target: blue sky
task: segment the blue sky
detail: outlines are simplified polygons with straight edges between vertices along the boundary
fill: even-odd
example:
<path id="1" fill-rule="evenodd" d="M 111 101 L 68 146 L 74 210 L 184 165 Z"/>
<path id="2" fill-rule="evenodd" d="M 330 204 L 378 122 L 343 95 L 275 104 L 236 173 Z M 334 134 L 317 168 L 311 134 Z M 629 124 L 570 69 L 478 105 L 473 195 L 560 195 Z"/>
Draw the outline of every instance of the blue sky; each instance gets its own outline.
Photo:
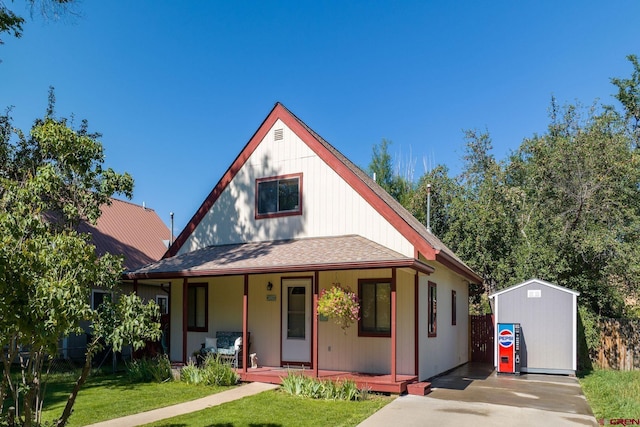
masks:
<path id="1" fill-rule="evenodd" d="M 551 95 L 561 103 L 615 103 L 610 77 L 630 77 L 632 68 L 625 56 L 640 53 L 640 0 L 578 1 L 302 1 L 84 1 L 75 7 L 81 16 L 46 22 L 36 14 L 31 20 L 23 0 L 4 3 L 28 19 L 21 40 L 5 36 L 0 50 L 0 107 L 13 106 L 13 116 L 18 127 L 27 130 L 34 118 L 44 115 L 48 86 L 56 87 L 57 114 L 89 120 L 91 130 L 102 132 L 107 166 L 131 173 L 136 183 L 133 201 L 155 209 L 168 225 L 170 211 L 175 212 L 175 232 L 181 230 L 278 100 L 362 168 L 369 164 L 373 145 L 385 138 L 393 141 L 389 151 L 398 159 L 415 158 L 415 179 L 424 173 L 424 164 L 445 164 L 458 173 L 464 149 L 463 129 L 489 130 L 497 159 L 503 159 L 527 137 L 546 131 Z"/>

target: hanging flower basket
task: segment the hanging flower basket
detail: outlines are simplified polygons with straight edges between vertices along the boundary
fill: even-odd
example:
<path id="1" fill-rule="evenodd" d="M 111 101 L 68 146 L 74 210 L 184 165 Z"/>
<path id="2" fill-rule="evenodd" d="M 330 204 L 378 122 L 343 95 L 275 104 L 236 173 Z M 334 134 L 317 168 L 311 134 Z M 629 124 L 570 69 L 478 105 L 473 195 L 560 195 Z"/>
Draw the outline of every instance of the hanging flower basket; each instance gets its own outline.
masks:
<path id="1" fill-rule="evenodd" d="M 360 308 L 358 296 L 349 289 L 344 288 L 338 283 L 333 283 L 331 289 L 322 289 L 318 302 L 318 314 L 330 318 L 339 325 L 346 334 L 346 330 L 353 323 L 359 320 L 359 312 Z"/>

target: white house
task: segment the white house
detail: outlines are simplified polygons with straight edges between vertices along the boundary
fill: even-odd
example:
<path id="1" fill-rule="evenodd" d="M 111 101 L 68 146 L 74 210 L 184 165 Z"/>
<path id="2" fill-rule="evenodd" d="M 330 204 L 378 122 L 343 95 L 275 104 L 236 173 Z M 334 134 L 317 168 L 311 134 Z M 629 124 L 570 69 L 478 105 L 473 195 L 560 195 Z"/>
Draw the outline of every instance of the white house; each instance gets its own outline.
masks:
<path id="1" fill-rule="evenodd" d="M 162 260 L 128 273 L 125 277 L 137 284 L 170 284 L 171 360 L 186 362 L 207 338 L 223 331 L 242 331 L 244 342 L 241 379 L 278 382 L 284 366 L 305 366 L 310 374 L 324 378 L 361 374 L 356 380 L 378 391 L 405 392 L 407 383 L 424 380 L 468 361 L 468 283 L 480 283 L 482 279 L 367 175 L 278 102 L 185 227 Z M 345 332 L 333 322 L 317 317 L 317 295 L 336 282 L 358 293 L 361 303 L 361 320 Z M 247 367 L 247 353 L 258 353 L 260 368 Z"/>

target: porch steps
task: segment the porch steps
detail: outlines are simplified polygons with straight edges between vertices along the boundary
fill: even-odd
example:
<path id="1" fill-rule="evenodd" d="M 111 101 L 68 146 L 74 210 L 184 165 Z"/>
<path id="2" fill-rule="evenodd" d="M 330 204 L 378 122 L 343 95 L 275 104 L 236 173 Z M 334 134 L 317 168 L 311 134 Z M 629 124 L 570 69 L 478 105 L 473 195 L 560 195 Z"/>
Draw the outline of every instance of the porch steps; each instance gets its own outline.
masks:
<path id="1" fill-rule="evenodd" d="M 413 383 L 407 384 L 407 390 L 408 394 L 412 395 L 425 396 L 431 392 L 431 382 L 415 382 Z"/>

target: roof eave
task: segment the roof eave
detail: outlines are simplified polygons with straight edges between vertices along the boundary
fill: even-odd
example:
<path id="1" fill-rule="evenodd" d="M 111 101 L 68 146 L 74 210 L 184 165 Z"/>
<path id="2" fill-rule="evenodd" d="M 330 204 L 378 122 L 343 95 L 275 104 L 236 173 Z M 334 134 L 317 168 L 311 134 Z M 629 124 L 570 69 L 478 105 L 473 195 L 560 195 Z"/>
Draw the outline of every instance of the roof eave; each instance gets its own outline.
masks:
<path id="1" fill-rule="evenodd" d="M 325 271 L 346 270 L 369 269 L 398 268 L 410 268 L 424 274 L 432 274 L 435 270 L 430 266 L 418 260 L 411 259 L 401 260 L 377 261 L 346 263 L 330 263 L 316 264 L 294 265 L 270 266 L 255 268 L 209 269 L 189 270 L 170 272 L 132 272 L 124 273 L 122 277 L 127 280 L 144 279 L 172 279 L 195 277 L 205 277 L 226 276 L 250 274 L 258 274 L 281 273 L 311 271 Z"/>

